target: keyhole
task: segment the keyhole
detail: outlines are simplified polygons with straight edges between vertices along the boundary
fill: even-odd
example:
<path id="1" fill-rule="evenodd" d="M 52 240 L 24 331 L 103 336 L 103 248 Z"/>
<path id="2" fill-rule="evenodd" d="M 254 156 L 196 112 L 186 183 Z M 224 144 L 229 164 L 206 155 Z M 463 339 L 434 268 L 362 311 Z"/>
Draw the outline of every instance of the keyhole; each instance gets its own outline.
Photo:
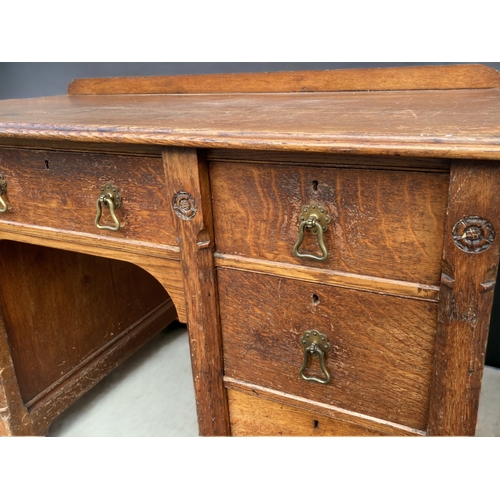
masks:
<path id="1" fill-rule="evenodd" d="M 317 294 L 313 294 L 312 297 L 312 301 L 314 305 L 318 305 L 320 301 L 319 296 Z"/>
<path id="2" fill-rule="evenodd" d="M 45 165 L 46 169 L 49 169 L 49 161 L 47 160 L 45 160 Z"/>
<path id="3" fill-rule="evenodd" d="M 313 189 L 316 193 L 318 190 L 318 182 L 319 181 L 315 180 L 313 182 L 312 180 Z"/>
<path id="4" fill-rule="evenodd" d="M 318 420 L 314 420 L 314 427 L 316 430 L 319 426 L 319 422 Z"/>

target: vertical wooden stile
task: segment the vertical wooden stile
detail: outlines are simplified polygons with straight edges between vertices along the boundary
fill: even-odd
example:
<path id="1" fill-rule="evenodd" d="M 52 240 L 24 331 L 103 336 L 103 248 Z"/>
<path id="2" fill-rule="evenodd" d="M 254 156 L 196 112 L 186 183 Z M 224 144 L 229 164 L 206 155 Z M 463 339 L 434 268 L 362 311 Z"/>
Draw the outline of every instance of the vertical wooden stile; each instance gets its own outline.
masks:
<path id="1" fill-rule="evenodd" d="M 500 183 L 500 162 L 458 160 L 452 162 L 444 243 L 435 358 L 431 390 L 428 435 L 475 435 L 479 398 L 494 290 L 498 267 L 500 242 L 500 196 L 498 190 Z M 488 221 L 475 224 L 492 224 L 481 228 L 481 234 L 470 248 L 460 248 L 453 239 L 460 237 L 471 220 Z M 482 236 L 492 239 L 488 228 L 493 228 L 497 234 L 490 245 Z"/>
<path id="2" fill-rule="evenodd" d="M 196 149 L 168 147 L 163 150 L 163 159 L 168 190 L 167 196 L 175 206 L 182 199 L 180 208 L 185 210 L 183 217 L 175 217 L 180 238 L 181 260 L 183 270 L 187 317 L 193 375 L 196 396 L 199 428 L 200 435 L 209 436 L 230 435 L 226 393 L 223 384 L 223 365 L 215 269 L 213 260 L 214 242 L 208 166 L 204 160 L 199 158 Z"/>

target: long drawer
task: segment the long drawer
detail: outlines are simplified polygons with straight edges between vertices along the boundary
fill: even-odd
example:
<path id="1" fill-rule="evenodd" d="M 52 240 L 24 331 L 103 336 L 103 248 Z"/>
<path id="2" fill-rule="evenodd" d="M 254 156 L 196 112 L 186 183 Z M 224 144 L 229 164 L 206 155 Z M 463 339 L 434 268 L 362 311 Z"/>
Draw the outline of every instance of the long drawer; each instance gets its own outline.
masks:
<path id="1" fill-rule="evenodd" d="M 157 157 L 77 152 L 45 151 L 0 148 L 0 171 L 6 183 L 6 191 L 3 196 L 8 210 L 0 215 L 0 221 L 29 225 L 116 239 L 173 245 L 177 245 L 172 211 L 167 200 L 162 159 Z M 120 226 L 118 231 L 96 228 L 97 202 L 102 193 L 101 186 L 115 186 L 121 196 L 121 206 L 114 211 Z M 117 227 L 108 207 L 101 203 L 101 217 L 98 222 L 101 226 Z"/>
<path id="2" fill-rule="evenodd" d="M 416 300 L 367 292 L 238 270 L 218 269 L 218 278 L 225 372 L 226 377 L 242 381 L 323 404 L 370 416 L 424 431 L 427 425 L 437 317 L 437 303 L 429 301 Z M 304 351 L 303 339 L 306 332 L 326 337 L 331 349 L 325 352 L 325 371 L 321 369 L 320 358 Z M 301 375 L 319 380 L 306 380 L 299 375 L 305 360 L 307 364 Z"/>

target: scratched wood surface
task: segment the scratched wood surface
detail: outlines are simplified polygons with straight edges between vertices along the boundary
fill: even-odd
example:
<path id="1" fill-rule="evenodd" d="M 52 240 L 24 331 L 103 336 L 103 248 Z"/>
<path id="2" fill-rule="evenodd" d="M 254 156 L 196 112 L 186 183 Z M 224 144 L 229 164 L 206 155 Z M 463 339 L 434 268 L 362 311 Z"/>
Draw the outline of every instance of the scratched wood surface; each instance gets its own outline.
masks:
<path id="1" fill-rule="evenodd" d="M 95 235 L 116 240 L 137 241 L 172 245 L 176 245 L 176 236 L 173 227 L 173 216 L 169 202 L 164 195 L 165 188 L 161 158 L 100 154 L 96 153 L 26 150 L 10 148 L 0 148 L 0 172 L 4 174 L 8 189 L 4 197 L 9 210 L 0 217 L 2 221 L 45 227 Z M 100 187 L 108 182 L 117 186 L 122 196 L 122 206 L 115 211 L 120 223 L 120 228 L 117 232 L 99 229 L 95 225 L 97 200 L 100 194 Z M 115 226 L 107 208 L 103 206 L 101 224 Z"/>
<path id="2" fill-rule="evenodd" d="M 0 139 L 20 139 L 61 140 L 81 142 L 149 144 L 207 148 L 229 148 L 263 150 L 285 150 L 434 157 L 500 159 L 500 89 L 474 89 L 470 90 L 419 90 L 397 91 L 252 94 L 66 96 L 0 101 Z"/>
<path id="3" fill-rule="evenodd" d="M 431 285 L 439 284 L 448 179 L 448 174 L 438 174 L 364 169 L 291 167 L 260 164 L 213 162 L 210 166 L 217 253 L 310 267 L 316 269 L 326 269 Z M 328 256 L 324 262 L 293 256 L 292 251 L 298 239 L 298 217 L 303 206 L 315 201 L 327 209 L 332 221 L 324 235 Z M 300 252 L 320 255 L 317 237 L 307 230 Z"/>
<path id="4" fill-rule="evenodd" d="M 483 88 L 500 87 L 500 75 L 495 69 L 479 64 L 465 64 L 461 65 L 380 68 L 368 68 L 310 71 L 287 71 L 264 73 L 214 74 L 198 75 L 150 76 L 77 79 L 70 83 L 68 90 L 69 95 L 114 94 L 240 93 L 257 92 L 315 92 L 338 91 L 381 90 Z"/>
<path id="5" fill-rule="evenodd" d="M 224 436 L 230 434 L 227 400 L 222 380 L 223 372 L 222 345 L 219 321 L 219 308 L 215 269 L 213 257 L 214 247 L 213 224 L 208 167 L 204 159 L 199 157 L 197 150 L 182 148 L 164 148 L 163 159 L 169 199 L 173 199 L 179 193 L 188 193 L 191 198 L 183 198 L 189 209 L 183 217 L 175 217 L 175 227 L 180 240 L 183 281 L 194 385 L 197 407 L 199 431 L 201 436 Z"/>
<path id="6" fill-rule="evenodd" d="M 224 380 L 228 393 L 232 430 L 247 435 L 260 435 L 268 426 L 272 428 L 273 435 L 281 435 L 285 429 L 293 435 L 368 435 L 423 436 L 425 432 L 383 420 L 329 405 L 319 403 L 315 401 L 230 378 L 226 376 Z M 297 420 L 301 420 L 300 428 L 294 428 Z M 249 430 L 244 429 L 248 424 Z M 275 419 L 277 422 L 268 422 Z M 297 412 L 295 418 L 293 412 Z"/>
<path id="7" fill-rule="evenodd" d="M 288 406 L 280 402 L 254 397 L 232 390 L 228 390 L 228 395 L 230 411 L 231 431 L 231 436 L 372 436 L 389 435 L 381 430 L 370 429 L 357 424 L 326 417 L 324 415 L 299 409 L 293 406 Z"/>
<path id="8" fill-rule="evenodd" d="M 218 276 L 224 355 L 225 375 L 237 379 L 422 430 L 426 429 L 437 317 L 437 304 L 353 291 L 325 285 L 306 283 L 241 271 L 218 269 Z M 300 339 L 304 331 L 317 329 L 329 338 L 333 348 L 327 359 L 327 365 L 331 373 L 331 381 L 326 385 L 301 379 L 298 373 L 304 359 Z M 323 378 L 317 364 L 312 364 L 310 373 Z"/>
<path id="9" fill-rule="evenodd" d="M 433 376 L 429 430 L 430 435 L 475 435 L 479 399 L 493 297 L 498 272 L 500 241 L 498 230 L 500 226 L 500 207 L 499 202 L 500 166 L 498 162 L 455 161 L 452 165 L 446 222 L 436 348 L 436 354 Z M 484 221 L 477 235 L 471 240 L 481 252 L 470 252 L 467 246 L 459 248 L 453 239 L 455 224 L 463 231 L 464 225 L 458 222 L 469 216 L 475 216 Z M 483 246 L 484 238 L 492 235 L 484 229 L 486 220 L 497 234 L 488 246 Z"/>

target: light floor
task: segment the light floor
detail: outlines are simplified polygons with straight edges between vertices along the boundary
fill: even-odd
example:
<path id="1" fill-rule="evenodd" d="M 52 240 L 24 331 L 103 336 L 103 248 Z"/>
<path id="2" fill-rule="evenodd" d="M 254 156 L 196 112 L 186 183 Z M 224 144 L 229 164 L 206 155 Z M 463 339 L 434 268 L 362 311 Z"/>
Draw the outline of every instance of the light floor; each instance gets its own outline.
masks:
<path id="1" fill-rule="evenodd" d="M 111 437 L 129 437 L 198 436 L 194 389 L 192 379 L 187 331 L 184 325 L 176 324 L 155 337 L 77 401 L 55 420 L 49 430 L 48 436 Z"/>
<path id="2" fill-rule="evenodd" d="M 53 423 L 49 431 L 49 436 L 86 437 L 148 437 L 198 436 L 194 391 L 191 374 L 188 338 L 184 325 L 177 324 L 161 333 L 70 407 Z M 486 366 L 483 383 L 476 436 L 500 436 L 500 370 Z"/>

